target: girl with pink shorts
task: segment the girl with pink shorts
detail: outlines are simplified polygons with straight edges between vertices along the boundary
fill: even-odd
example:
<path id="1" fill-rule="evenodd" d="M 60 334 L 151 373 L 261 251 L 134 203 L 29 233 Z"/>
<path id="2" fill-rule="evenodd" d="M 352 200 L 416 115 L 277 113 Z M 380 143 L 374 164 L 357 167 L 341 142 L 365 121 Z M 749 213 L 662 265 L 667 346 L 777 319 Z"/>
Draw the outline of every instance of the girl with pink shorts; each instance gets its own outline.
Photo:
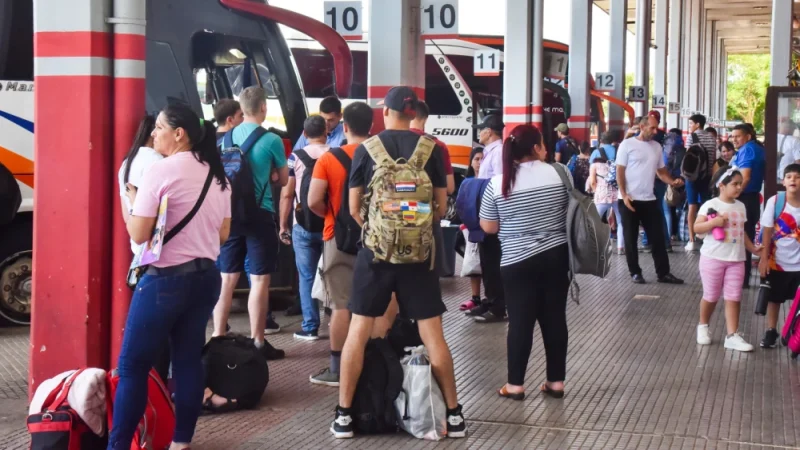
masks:
<path id="1" fill-rule="evenodd" d="M 703 287 L 703 296 L 700 302 L 700 319 L 697 328 L 697 343 L 701 345 L 711 345 L 711 334 L 709 328 L 709 323 L 720 296 L 725 300 L 725 315 L 727 330 L 724 347 L 731 350 L 748 352 L 753 350 L 753 346 L 745 341 L 738 331 L 742 287 L 746 275 L 744 263 L 746 252 L 757 253 L 761 249 L 754 245 L 744 231 L 747 214 L 744 204 L 737 200 L 743 189 L 743 177 L 735 166 L 723 166 L 714 175 L 712 183 L 716 196 L 701 206 L 694 228 L 697 234 L 703 236 L 699 269 Z"/>

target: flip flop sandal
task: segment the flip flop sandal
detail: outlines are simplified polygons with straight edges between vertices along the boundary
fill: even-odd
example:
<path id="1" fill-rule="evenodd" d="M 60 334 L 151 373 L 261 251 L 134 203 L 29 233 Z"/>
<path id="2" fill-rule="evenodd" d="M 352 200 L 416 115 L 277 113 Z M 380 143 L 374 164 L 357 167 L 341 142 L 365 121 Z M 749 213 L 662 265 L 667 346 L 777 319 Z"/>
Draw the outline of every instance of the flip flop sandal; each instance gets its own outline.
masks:
<path id="1" fill-rule="evenodd" d="M 203 409 L 211 413 L 216 414 L 221 414 L 233 411 L 238 410 L 238 403 L 225 397 L 226 403 L 219 405 L 213 404 L 212 397 L 217 394 L 212 394 L 203 404 Z M 223 397 L 217 396 L 221 398 Z"/>
<path id="2" fill-rule="evenodd" d="M 460 311 L 466 311 L 470 310 L 479 305 L 480 304 L 476 303 L 472 300 L 468 300 L 460 305 L 459 308 Z"/>
<path id="3" fill-rule="evenodd" d="M 541 392 L 553 398 L 560 399 L 564 397 L 564 390 L 554 390 L 550 388 L 547 384 L 548 383 L 544 383 L 540 388 Z"/>
<path id="4" fill-rule="evenodd" d="M 519 393 L 512 393 L 508 392 L 506 385 L 504 385 L 497 391 L 499 396 L 517 401 L 522 401 L 525 397 L 525 392 Z"/>

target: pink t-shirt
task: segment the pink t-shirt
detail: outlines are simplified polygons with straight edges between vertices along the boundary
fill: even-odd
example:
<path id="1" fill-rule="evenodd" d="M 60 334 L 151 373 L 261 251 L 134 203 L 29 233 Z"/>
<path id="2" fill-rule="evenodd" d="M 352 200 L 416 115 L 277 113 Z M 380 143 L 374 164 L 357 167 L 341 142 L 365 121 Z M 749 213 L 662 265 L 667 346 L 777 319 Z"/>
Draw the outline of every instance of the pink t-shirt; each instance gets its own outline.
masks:
<path id="1" fill-rule="evenodd" d="M 208 174 L 208 167 L 196 160 L 194 155 L 187 151 L 170 156 L 151 165 L 141 180 L 133 207 L 133 215 L 143 217 L 157 217 L 161 196 L 168 195 L 166 228 L 167 232 L 183 219 L 196 204 Z M 216 260 L 220 252 L 220 243 L 219 232 L 224 219 L 231 217 L 231 188 L 222 191 L 216 180 L 213 180 L 203 204 L 188 225 L 169 242 L 163 246 L 159 261 L 151 265 L 157 267 L 169 267 L 182 264 L 196 258 L 204 258 Z"/>

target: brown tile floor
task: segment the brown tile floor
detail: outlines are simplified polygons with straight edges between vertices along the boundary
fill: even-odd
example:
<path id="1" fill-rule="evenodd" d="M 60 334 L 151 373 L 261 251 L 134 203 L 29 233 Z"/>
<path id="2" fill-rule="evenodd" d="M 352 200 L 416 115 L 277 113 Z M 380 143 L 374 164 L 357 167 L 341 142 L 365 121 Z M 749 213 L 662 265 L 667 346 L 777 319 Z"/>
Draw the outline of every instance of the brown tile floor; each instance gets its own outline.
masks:
<path id="1" fill-rule="evenodd" d="M 791 361 L 786 349 L 741 354 L 723 350 L 724 326 L 722 314 L 717 314 L 711 326 L 714 344 L 700 349 L 694 342 L 697 306 L 701 290 L 697 272 L 698 254 L 672 253 L 673 273 L 688 280 L 685 286 L 665 286 L 654 283 L 638 286 L 629 283 L 623 257 L 616 257 L 610 280 L 581 279 L 582 305 L 569 304 L 568 315 L 570 333 L 567 396 L 561 401 L 543 398 L 534 393 L 544 377 L 544 355 L 537 329 L 527 377 L 527 389 L 532 395 L 522 403 L 498 398 L 494 391 L 506 380 L 505 324 L 475 325 L 456 310 L 459 303 L 467 297 L 468 283 L 461 279 L 443 279 L 442 287 L 449 309 L 444 321 L 445 332 L 454 355 L 460 397 L 469 425 L 469 439 L 436 443 L 418 441 L 406 435 L 363 437 L 349 441 L 335 441 L 327 431 L 336 401 L 336 389 L 309 385 L 308 376 L 327 365 L 328 340 L 311 343 L 293 340 L 292 332 L 299 329 L 299 319 L 277 316 L 285 331 L 270 341 L 287 350 L 288 359 L 270 364 L 271 380 L 259 410 L 200 418 L 194 448 L 205 449 L 427 448 L 524 448 L 693 449 L 800 448 L 800 362 Z M 0 330 L 0 448 L 28 448 L 23 426 L 27 339 L 24 330 Z M 750 342 L 757 345 L 764 330 L 763 320 L 751 314 L 756 290 L 752 288 L 744 302 L 740 328 Z M 646 279 L 655 280 L 650 256 L 641 255 Z M 240 314 L 231 322 L 235 330 L 246 330 L 247 318 Z M 637 293 L 658 298 L 633 299 Z"/>

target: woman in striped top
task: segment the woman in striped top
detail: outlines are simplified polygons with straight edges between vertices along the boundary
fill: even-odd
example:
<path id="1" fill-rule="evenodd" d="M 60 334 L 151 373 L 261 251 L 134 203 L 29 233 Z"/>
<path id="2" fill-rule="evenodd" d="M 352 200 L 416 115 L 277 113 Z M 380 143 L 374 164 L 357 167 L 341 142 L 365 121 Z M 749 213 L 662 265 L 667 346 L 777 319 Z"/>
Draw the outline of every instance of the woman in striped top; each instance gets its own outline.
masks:
<path id="1" fill-rule="evenodd" d="M 497 233 L 502 246 L 501 272 L 506 296 L 509 324 L 507 340 L 508 362 L 508 382 L 498 392 L 501 396 L 518 400 L 524 399 L 524 377 L 532 345 L 534 325 L 538 321 L 542 330 L 547 362 L 547 380 L 541 387 L 541 392 L 557 398 L 563 398 L 568 334 L 566 320 L 566 306 L 569 282 L 568 275 L 568 253 L 566 227 L 566 214 L 568 203 L 568 194 L 556 170 L 551 165 L 554 155 L 543 146 L 541 132 L 531 125 L 522 125 L 515 128 L 505 142 L 503 149 L 503 174 L 492 177 L 483 197 L 480 214 L 482 229 L 488 233 Z"/>

